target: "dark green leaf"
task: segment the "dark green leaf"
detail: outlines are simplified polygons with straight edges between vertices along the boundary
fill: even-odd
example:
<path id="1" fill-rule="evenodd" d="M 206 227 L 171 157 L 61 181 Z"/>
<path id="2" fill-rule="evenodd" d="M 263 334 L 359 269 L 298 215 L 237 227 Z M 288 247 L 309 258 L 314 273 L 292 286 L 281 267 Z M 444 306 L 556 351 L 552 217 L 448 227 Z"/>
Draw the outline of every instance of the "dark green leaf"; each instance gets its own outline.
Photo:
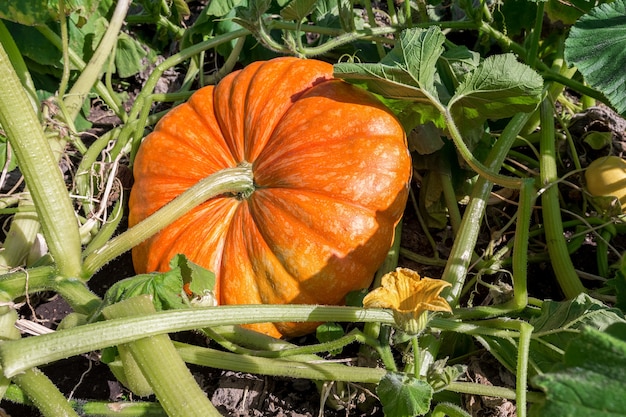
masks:
<path id="1" fill-rule="evenodd" d="M 530 321 L 534 328 L 534 333 L 529 352 L 533 366 L 530 370 L 531 374 L 550 371 L 554 365 L 562 361 L 563 357 L 563 352 L 570 342 L 579 335 L 583 328 L 587 327 L 601 331 L 616 323 L 626 323 L 623 315 L 619 309 L 608 307 L 587 295 L 582 294 L 575 299 L 561 302 L 549 301 L 544 301 L 540 316 Z M 518 346 L 515 340 L 485 336 L 477 338 L 484 345 L 510 370 L 514 371 L 516 367 Z"/>
<path id="2" fill-rule="evenodd" d="M 315 6 L 317 0 L 291 0 L 280 12 L 281 17 L 286 20 L 291 20 L 300 21 L 310 14 Z"/>
<path id="3" fill-rule="evenodd" d="M 568 63 L 577 67 L 588 83 L 594 88 L 603 93 L 614 107 L 622 116 L 626 115 L 626 64 L 626 0 L 619 0 L 612 3 L 604 4 L 594 8 L 587 14 L 581 17 L 571 29 L 570 34 L 565 43 L 565 57 Z"/>
<path id="4" fill-rule="evenodd" d="M 219 17 L 223 17 L 229 13 L 235 8 L 243 5 L 247 5 L 247 0 L 211 0 L 206 11 L 208 15 Z"/>
<path id="5" fill-rule="evenodd" d="M 607 328 L 605 332 L 587 328 L 566 348 L 563 364 L 553 372 L 537 376 L 531 382 L 546 392 L 546 397 L 544 401 L 533 406 L 530 411 L 530 416 L 579 417 L 595 416 L 602 417 L 626 416 L 626 348 L 626 323 L 618 323 Z"/>
<path id="6" fill-rule="evenodd" d="M 570 25 L 583 15 L 591 10 L 597 3 L 595 0 L 570 0 L 566 1 L 560 0 L 548 0 L 545 7 L 545 12 L 551 21 L 559 21 L 566 25 Z"/>
<path id="7" fill-rule="evenodd" d="M 0 1 L 0 18 L 10 21 L 30 26 L 41 25 L 52 20 L 57 20 L 59 15 L 59 0 L 28 0 L 10 1 Z M 97 8 L 99 0 L 65 0 L 64 5 L 65 14 L 76 13 L 80 18 L 83 23 Z"/>
<path id="8" fill-rule="evenodd" d="M 327 322 L 320 325 L 316 328 L 316 336 L 317 340 L 321 343 L 330 342 L 338 339 L 344 336 L 345 334 L 343 327 L 337 323 L 331 322 Z M 342 348 L 340 348 L 329 352 L 330 354 L 335 355 L 341 353 Z"/>
<path id="9" fill-rule="evenodd" d="M 377 388 L 377 393 L 383 406 L 383 411 L 386 416 L 401 417 L 409 417 L 425 415 L 430 409 L 430 405 L 433 394 L 433 388 L 425 381 L 414 378 L 404 374 L 390 372 L 381 380 Z"/>
<path id="10" fill-rule="evenodd" d="M 105 295 L 100 311 L 107 306 L 142 294 L 148 294 L 152 296 L 153 302 L 157 311 L 163 310 L 183 308 L 185 304 L 182 297 L 183 281 L 180 269 L 176 268 L 166 272 L 145 274 L 139 275 L 119 281 L 109 288 Z"/>
<path id="11" fill-rule="evenodd" d="M 599 150 L 611 144 L 613 136 L 611 132 L 606 132 L 592 131 L 584 135 L 583 139 L 584 143 L 585 143 L 595 150 Z"/>
<path id="12" fill-rule="evenodd" d="M 143 59 L 147 56 L 146 52 L 138 42 L 122 32 L 118 39 L 115 60 L 116 70 L 119 76 L 123 78 L 131 77 L 146 67 L 148 63 Z"/>

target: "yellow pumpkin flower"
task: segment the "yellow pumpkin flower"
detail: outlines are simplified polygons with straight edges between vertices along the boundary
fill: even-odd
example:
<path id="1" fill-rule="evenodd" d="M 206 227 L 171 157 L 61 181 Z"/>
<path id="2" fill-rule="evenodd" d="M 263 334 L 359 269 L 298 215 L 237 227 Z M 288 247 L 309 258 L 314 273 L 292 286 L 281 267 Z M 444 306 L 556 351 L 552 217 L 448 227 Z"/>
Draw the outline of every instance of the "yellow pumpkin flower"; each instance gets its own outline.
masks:
<path id="1" fill-rule="evenodd" d="M 396 271 L 387 274 L 382 277 L 381 287 L 374 290 L 365 296 L 363 302 L 364 308 L 387 308 L 392 309 L 397 326 L 408 333 L 417 334 L 427 326 L 429 312 L 452 312 L 451 307 L 444 298 L 439 295 L 444 288 L 451 286 L 448 282 L 437 279 L 422 277 L 415 271 L 405 268 L 397 268 Z"/>

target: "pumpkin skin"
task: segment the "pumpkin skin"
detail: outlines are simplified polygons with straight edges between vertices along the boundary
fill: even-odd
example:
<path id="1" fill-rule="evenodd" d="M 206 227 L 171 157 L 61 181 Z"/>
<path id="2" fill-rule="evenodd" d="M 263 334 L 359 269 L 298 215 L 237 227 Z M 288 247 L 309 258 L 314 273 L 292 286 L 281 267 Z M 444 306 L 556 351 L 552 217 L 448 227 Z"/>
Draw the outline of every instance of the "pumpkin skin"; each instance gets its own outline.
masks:
<path id="1" fill-rule="evenodd" d="M 134 182 L 129 203 L 129 226 L 135 225 L 203 178 L 223 169 L 247 162 L 252 164 L 255 191 L 245 199 L 224 195 L 204 202 L 132 250 L 133 262 L 137 273 L 168 270 L 171 257 L 181 253 L 216 274 L 215 294 L 219 304 L 342 304 L 348 292 L 369 286 L 375 272 L 384 259 L 393 239 L 394 229 L 405 207 L 412 167 L 403 128 L 395 118 L 372 94 L 332 77 L 332 65 L 319 61 L 285 57 L 254 63 L 225 77 L 218 85 L 201 88 L 185 103 L 171 110 L 142 142 L 134 162 Z M 315 330 L 315 323 L 262 323 L 247 326 L 273 336 L 294 336 Z"/>

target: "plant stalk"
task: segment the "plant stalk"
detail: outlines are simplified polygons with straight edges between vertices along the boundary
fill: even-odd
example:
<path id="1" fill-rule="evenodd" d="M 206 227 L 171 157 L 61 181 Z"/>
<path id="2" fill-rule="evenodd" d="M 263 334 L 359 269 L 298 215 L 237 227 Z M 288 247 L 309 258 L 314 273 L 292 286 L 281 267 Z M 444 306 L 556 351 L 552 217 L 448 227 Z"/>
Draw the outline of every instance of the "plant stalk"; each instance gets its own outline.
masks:
<path id="1" fill-rule="evenodd" d="M 205 308 L 164 311 L 142 316 L 115 319 L 88 324 L 36 337 L 10 341 L 0 344 L 0 360 L 5 375 L 11 377 L 29 368 L 83 353 L 134 341 L 140 338 L 162 334 L 216 326 L 267 322 L 306 321 L 325 322 L 329 321 L 350 322 L 369 322 L 376 321 L 388 324 L 395 324 L 391 311 L 376 309 L 363 309 L 351 307 L 307 305 L 237 305 Z"/>
<path id="2" fill-rule="evenodd" d="M 451 288 L 443 290 L 442 294 L 453 307 L 457 306 L 463 287 L 480 228 L 489 195 L 493 185 L 486 177 L 479 177 L 472 190 L 470 202 L 466 208 L 461 222 L 460 231 L 453 244 L 442 278 L 452 284 Z M 527 113 L 519 113 L 512 118 L 502 133 L 500 138 L 495 144 L 486 161 L 486 166 L 493 171 L 497 171 L 502 164 L 511 146 L 514 142 L 519 132 L 526 123 L 531 114 Z"/>
<path id="3" fill-rule="evenodd" d="M 196 382 L 193 376 L 178 353 L 167 333 L 139 339 L 125 345 L 129 349 L 139 368 L 152 388 L 160 404 L 170 417 L 222 417 L 211 403 L 204 392 Z M 129 317 L 152 313 L 156 311 L 149 295 L 143 295 L 120 302 L 107 307 L 103 310 L 103 314 L 107 319 Z"/>
<path id="4" fill-rule="evenodd" d="M 540 109 L 541 113 L 540 162 L 540 174 L 541 184 L 544 189 L 541 199 L 542 205 L 543 224 L 545 229 L 546 242 L 554 273 L 566 298 L 571 299 L 586 291 L 573 265 L 572 259 L 569 255 L 567 245 L 564 234 L 559 201 L 558 177 L 556 159 L 555 133 L 552 103 L 547 99 L 543 99 Z"/>
<path id="5" fill-rule="evenodd" d="M 81 267 L 81 246 L 78 226 L 73 207 L 66 188 L 63 177 L 54 155 L 29 99 L 25 92 L 17 75 L 14 70 L 2 45 L 0 45 L 0 79 L 4 81 L 0 93 L 0 123 L 6 132 L 33 199 L 41 225 L 49 250 L 58 266 L 59 273 L 66 277 L 75 277 L 80 275 Z"/>
<path id="6" fill-rule="evenodd" d="M 86 276 L 90 276 L 105 264 L 150 237 L 176 220 L 182 215 L 196 206 L 214 197 L 227 193 L 237 193 L 248 192 L 254 190 L 252 167 L 247 165 L 233 168 L 227 168 L 201 180 L 150 216 L 128 230 L 112 239 L 98 249 L 89 254 L 84 261 L 84 271 Z"/>

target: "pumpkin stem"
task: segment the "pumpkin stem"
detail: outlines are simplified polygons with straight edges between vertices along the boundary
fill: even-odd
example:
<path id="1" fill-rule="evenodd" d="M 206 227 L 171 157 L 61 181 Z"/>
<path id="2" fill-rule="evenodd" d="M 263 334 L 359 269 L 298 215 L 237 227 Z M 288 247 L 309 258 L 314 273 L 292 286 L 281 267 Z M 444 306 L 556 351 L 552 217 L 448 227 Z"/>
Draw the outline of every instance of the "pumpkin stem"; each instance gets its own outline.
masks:
<path id="1" fill-rule="evenodd" d="M 224 169 L 204 178 L 154 213 L 123 233 L 112 239 L 100 248 L 87 255 L 83 265 L 84 274 L 89 277 L 105 264 L 158 232 L 198 205 L 216 196 L 227 194 L 240 195 L 251 195 L 255 188 L 253 180 L 252 164 L 243 161 L 240 166 Z"/>
<path id="2" fill-rule="evenodd" d="M 244 160 L 236 166 L 245 170 L 249 170 L 252 182 L 252 186 L 248 188 L 237 191 L 234 196 L 237 200 L 241 201 L 249 199 L 254 192 L 258 186 L 254 182 L 254 174 L 252 170 L 252 163 Z"/>

